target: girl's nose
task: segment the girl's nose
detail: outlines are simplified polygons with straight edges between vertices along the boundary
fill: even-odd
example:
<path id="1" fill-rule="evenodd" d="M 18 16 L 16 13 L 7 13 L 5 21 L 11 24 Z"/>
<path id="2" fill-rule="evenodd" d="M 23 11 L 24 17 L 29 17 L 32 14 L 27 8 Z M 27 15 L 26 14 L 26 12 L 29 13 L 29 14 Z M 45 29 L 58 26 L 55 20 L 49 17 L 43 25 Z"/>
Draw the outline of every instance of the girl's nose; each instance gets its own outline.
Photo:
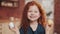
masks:
<path id="1" fill-rule="evenodd" d="M 32 12 L 31 15 L 34 15 L 36 13 Z"/>

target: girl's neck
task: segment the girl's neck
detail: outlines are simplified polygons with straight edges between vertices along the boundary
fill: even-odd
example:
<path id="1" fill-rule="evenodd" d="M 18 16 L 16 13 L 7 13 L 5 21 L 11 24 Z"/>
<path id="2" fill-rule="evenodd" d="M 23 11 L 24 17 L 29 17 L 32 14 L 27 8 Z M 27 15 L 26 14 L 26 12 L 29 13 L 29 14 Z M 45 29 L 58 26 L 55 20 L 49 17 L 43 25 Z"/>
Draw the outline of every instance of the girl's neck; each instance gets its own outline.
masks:
<path id="1" fill-rule="evenodd" d="M 38 24 L 38 22 L 36 21 L 31 21 L 30 24 Z"/>
<path id="2" fill-rule="evenodd" d="M 36 21 L 32 21 L 31 23 L 30 21 L 30 26 L 33 31 L 36 31 L 38 26 L 38 22 Z"/>

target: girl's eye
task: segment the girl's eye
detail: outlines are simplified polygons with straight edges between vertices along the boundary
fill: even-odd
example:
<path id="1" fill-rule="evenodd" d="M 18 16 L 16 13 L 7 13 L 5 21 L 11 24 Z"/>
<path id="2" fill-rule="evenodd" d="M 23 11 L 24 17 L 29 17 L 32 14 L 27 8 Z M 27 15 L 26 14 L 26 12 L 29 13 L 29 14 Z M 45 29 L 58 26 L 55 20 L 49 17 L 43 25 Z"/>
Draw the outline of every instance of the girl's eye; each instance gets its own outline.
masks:
<path id="1" fill-rule="evenodd" d="M 33 11 L 29 11 L 27 12 L 31 12 Z"/>
<path id="2" fill-rule="evenodd" d="M 30 12 L 38 13 L 38 11 L 27 11 Z"/>
<path id="3" fill-rule="evenodd" d="M 37 11 L 34 12 L 37 13 Z"/>

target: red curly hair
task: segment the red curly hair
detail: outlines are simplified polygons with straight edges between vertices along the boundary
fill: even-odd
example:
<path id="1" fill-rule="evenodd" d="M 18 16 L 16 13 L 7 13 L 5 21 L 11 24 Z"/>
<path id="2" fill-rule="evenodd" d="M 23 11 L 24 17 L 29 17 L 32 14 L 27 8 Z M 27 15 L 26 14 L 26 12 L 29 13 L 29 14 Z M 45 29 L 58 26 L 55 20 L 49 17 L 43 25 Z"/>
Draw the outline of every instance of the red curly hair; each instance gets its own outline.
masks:
<path id="1" fill-rule="evenodd" d="M 27 17 L 27 13 L 29 9 L 30 6 L 36 5 L 38 8 L 40 12 L 41 16 L 38 20 L 37 20 L 39 24 L 42 24 L 45 28 L 46 22 L 46 15 L 44 11 L 44 10 L 41 5 L 34 1 L 30 1 L 32 2 L 29 2 L 25 5 L 22 16 L 21 27 L 23 27 L 24 31 L 25 34 L 26 34 L 28 26 L 30 26 L 30 22 L 28 18 Z"/>

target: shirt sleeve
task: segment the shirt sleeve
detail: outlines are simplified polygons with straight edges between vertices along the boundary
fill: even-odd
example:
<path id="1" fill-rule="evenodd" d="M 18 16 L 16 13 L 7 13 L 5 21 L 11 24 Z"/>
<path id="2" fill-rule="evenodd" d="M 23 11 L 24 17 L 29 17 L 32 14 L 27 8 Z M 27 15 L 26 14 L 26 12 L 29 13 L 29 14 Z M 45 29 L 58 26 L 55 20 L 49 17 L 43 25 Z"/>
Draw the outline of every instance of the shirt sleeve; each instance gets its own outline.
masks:
<path id="1" fill-rule="evenodd" d="M 43 27 L 41 27 L 41 34 L 45 34 L 45 28 Z"/>
<path id="2" fill-rule="evenodd" d="M 45 34 L 45 31 L 42 31 L 41 34 Z"/>
<path id="3" fill-rule="evenodd" d="M 23 28 L 20 28 L 19 30 L 20 34 L 24 34 L 24 32 Z"/>
<path id="4" fill-rule="evenodd" d="M 40 29 L 40 33 L 38 34 L 45 34 L 45 29 L 41 24 L 39 31 Z"/>

